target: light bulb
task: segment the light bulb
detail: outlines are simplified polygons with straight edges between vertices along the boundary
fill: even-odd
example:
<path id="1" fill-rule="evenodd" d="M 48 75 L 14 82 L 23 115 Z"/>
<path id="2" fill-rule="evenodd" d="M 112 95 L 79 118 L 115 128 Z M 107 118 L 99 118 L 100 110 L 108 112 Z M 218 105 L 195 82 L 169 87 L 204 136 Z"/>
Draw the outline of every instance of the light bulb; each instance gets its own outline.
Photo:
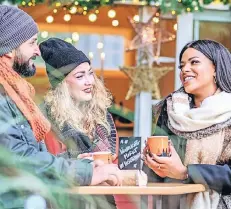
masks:
<path id="1" fill-rule="evenodd" d="M 46 22 L 48 23 L 52 23 L 54 20 L 53 16 L 49 15 L 48 17 L 47 15 Z"/>
<path id="2" fill-rule="evenodd" d="M 103 47 L 103 43 L 102 42 L 98 42 L 97 44 L 97 48 L 100 49 L 104 48 Z"/>
<path id="3" fill-rule="evenodd" d="M 60 7 L 61 5 L 60 1 L 59 3 L 58 1 L 56 4 L 56 7 Z"/>
<path id="4" fill-rule="evenodd" d="M 175 32 L 177 29 L 177 23 L 175 23 L 173 29 L 174 27 Z"/>
<path id="5" fill-rule="evenodd" d="M 67 22 L 71 20 L 71 15 L 69 14 L 65 14 L 64 16 L 64 20 Z"/>
<path id="6" fill-rule="evenodd" d="M 117 20 L 113 20 L 112 22 L 112 26 L 116 27 L 117 26 L 119 25 L 119 21 Z"/>
<path id="7" fill-rule="evenodd" d="M 139 22 L 140 18 L 139 19 L 139 15 L 135 15 L 133 18 L 133 19 L 135 22 Z"/>
<path id="8" fill-rule="evenodd" d="M 74 6 L 70 8 L 70 12 L 71 14 L 75 14 L 77 12 L 77 8 Z"/>
<path id="9" fill-rule="evenodd" d="M 113 18 L 117 15 L 116 14 L 115 10 L 112 10 L 112 9 L 108 11 L 108 16 L 109 18 Z"/>
<path id="10" fill-rule="evenodd" d="M 159 18 L 158 17 L 154 17 L 153 20 L 153 22 L 158 23 L 159 22 Z"/>
<path id="11" fill-rule="evenodd" d="M 89 21 L 94 22 L 97 20 L 97 15 L 93 13 L 89 15 Z"/>
<path id="12" fill-rule="evenodd" d="M 72 37 L 73 41 L 77 42 L 79 39 L 79 34 L 77 32 L 73 32 L 75 33 L 72 33 Z"/>
<path id="13" fill-rule="evenodd" d="M 41 31 L 41 37 L 45 39 L 46 38 L 48 37 L 49 33 L 47 31 L 43 31 L 42 33 Z"/>
<path id="14" fill-rule="evenodd" d="M 93 59 L 93 55 L 94 57 L 93 52 L 89 52 L 89 58 L 92 59 Z"/>

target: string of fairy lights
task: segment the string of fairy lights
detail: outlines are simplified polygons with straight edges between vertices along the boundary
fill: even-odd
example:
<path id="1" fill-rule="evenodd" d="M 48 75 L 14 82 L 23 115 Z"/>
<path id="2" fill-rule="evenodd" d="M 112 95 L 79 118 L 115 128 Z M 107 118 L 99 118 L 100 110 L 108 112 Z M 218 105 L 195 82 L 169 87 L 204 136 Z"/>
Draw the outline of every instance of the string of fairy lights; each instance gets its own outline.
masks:
<path id="1" fill-rule="evenodd" d="M 22 6 L 35 6 L 40 3 L 50 4 L 51 7 L 53 7 L 53 12 L 45 18 L 47 23 L 53 23 L 55 19 L 55 15 L 60 12 L 64 12 L 63 21 L 67 22 L 71 21 L 73 15 L 82 15 L 86 16 L 87 15 L 90 22 L 94 22 L 97 21 L 97 17 L 100 12 L 99 8 L 105 6 L 129 5 L 136 6 L 153 6 L 159 8 L 162 14 L 169 13 L 173 15 L 177 15 L 183 12 L 190 12 L 201 11 L 203 10 L 203 6 L 211 3 L 222 4 L 229 4 L 231 0 L 170 0 L 166 1 L 160 0 L 71 0 L 73 1 L 65 0 L 48 0 L 50 1 L 42 0 L 0 0 L 0 2 L 5 1 L 11 2 L 15 4 L 19 4 Z M 112 26 L 116 27 L 119 25 L 119 21 L 115 18 L 116 14 L 115 10 L 112 9 L 108 11 L 108 17 L 112 19 Z"/>
<path id="2" fill-rule="evenodd" d="M 204 5 L 212 3 L 219 3 L 228 4 L 230 0 L 171 0 L 167 1 L 159 0 L 76 0 L 72 1 L 66 0 L 49 0 L 48 2 L 45 0 L 7 0 L 10 2 L 18 3 L 19 1 L 22 6 L 35 6 L 40 3 L 44 3 L 49 4 L 54 8 L 53 13 L 46 17 L 46 21 L 49 23 L 53 22 L 55 18 L 55 14 L 63 10 L 66 11 L 63 18 L 65 22 L 71 21 L 73 15 L 88 15 L 89 21 L 94 22 L 97 20 L 97 15 L 100 13 L 99 8 L 103 6 L 129 5 L 138 6 L 151 6 L 158 7 L 162 14 L 167 13 L 171 13 L 172 15 L 176 15 L 185 12 L 193 12 L 202 10 Z M 115 27 L 119 25 L 119 21 L 113 18 L 117 15 L 114 9 L 108 11 L 108 17 L 113 19 L 111 24 Z M 0 2 L 4 0 L 0 0 Z"/>
<path id="3" fill-rule="evenodd" d="M 81 7 L 73 6 L 68 9 L 67 7 L 63 6 L 62 7 L 60 3 L 56 3 L 56 8 L 53 9 L 53 14 L 48 15 L 46 18 L 46 22 L 49 23 L 53 23 L 55 19 L 55 16 L 58 12 L 65 11 L 63 18 L 64 21 L 67 22 L 71 21 L 72 15 L 75 15 L 80 14 L 86 16 L 88 13 L 88 18 L 90 22 L 94 22 L 97 20 L 97 16 L 100 12 L 99 8 L 95 10 L 90 13 L 87 11 L 87 7 Z M 116 18 L 115 20 L 116 15 L 116 11 L 114 9 L 110 9 L 108 12 L 108 17 L 112 19 L 112 26 L 116 27 L 117 26 L 119 25 L 119 22 Z"/>
<path id="4" fill-rule="evenodd" d="M 104 45 L 103 41 L 101 41 L 97 43 L 97 53 L 101 61 L 101 65 L 103 66 L 103 63 L 105 58 Z M 80 38 L 80 34 L 77 32 L 72 32 L 68 37 L 64 38 L 64 40 L 70 43 L 74 44 L 78 42 Z M 153 23 L 158 24 L 160 20 L 160 13 L 158 12 L 156 12 L 154 17 L 152 19 Z M 108 17 L 111 18 L 116 18 L 116 12 L 114 9 L 110 9 L 108 12 Z M 44 39 L 48 38 L 49 34 L 49 32 L 47 31 L 42 31 L 40 35 L 42 39 Z M 140 16 L 137 14 L 133 16 L 132 19 L 135 23 L 139 23 L 140 21 Z M 90 51 L 88 55 L 88 57 L 92 60 L 95 55 L 94 53 Z M 177 29 L 177 24 L 176 22 L 173 26 L 173 30 L 176 31 Z M 169 39 L 169 40 L 173 40 L 175 38 L 175 34 L 173 38 L 172 35 Z M 52 23 L 51 21 L 50 23 Z"/>

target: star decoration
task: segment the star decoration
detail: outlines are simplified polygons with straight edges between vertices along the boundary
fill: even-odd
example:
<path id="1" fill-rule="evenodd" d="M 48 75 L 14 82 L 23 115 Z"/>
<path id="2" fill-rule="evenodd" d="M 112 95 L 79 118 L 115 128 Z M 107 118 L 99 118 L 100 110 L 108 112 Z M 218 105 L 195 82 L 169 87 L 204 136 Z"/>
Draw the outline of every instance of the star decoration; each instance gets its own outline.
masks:
<path id="1" fill-rule="evenodd" d="M 125 99 L 127 100 L 134 96 L 142 91 L 148 92 L 152 92 L 153 99 L 161 99 L 161 96 L 159 86 L 159 80 L 170 71 L 172 71 L 174 67 L 162 67 L 164 66 L 149 67 L 147 64 L 143 65 L 143 64 L 138 66 L 132 67 L 121 67 L 120 70 L 126 74 L 130 79 L 131 80 L 131 84 L 128 91 Z"/>
<path id="2" fill-rule="evenodd" d="M 128 17 L 128 19 L 136 33 L 135 37 L 131 40 L 127 47 L 126 51 L 130 51 L 134 50 L 141 49 L 148 46 L 153 45 L 153 46 L 155 53 L 154 53 L 156 57 L 159 57 L 160 55 L 161 44 L 167 42 L 172 41 L 175 39 L 175 35 L 172 33 L 168 31 L 163 28 L 161 22 L 161 18 L 156 14 L 160 12 L 157 9 L 147 22 L 137 22 L 132 19 L 134 18 Z"/>
<path id="3" fill-rule="evenodd" d="M 136 34 L 136 35 L 131 41 L 129 44 L 128 48 L 125 50 L 129 51 L 138 49 L 147 45 L 151 43 L 157 39 L 154 36 L 154 29 L 155 25 L 153 21 L 153 19 L 155 15 L 155 12 L 151 17 L 146 23 L 142 22 L 137 22 L 130 17 L 128 17 L 129 22 L 130 22 Z"/>

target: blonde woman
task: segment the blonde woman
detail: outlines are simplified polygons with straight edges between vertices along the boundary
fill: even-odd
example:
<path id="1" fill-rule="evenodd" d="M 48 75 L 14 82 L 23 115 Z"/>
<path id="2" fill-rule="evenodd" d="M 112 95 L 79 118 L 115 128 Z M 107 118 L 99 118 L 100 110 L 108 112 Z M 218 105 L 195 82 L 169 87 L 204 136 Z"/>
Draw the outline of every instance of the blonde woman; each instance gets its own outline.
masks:
<path id="1" fill-rule="evenodd" d="M 89 153 L 100 151 L 110 151 L 115 159 L 116 153 L 116 139 L 117 135 L 114 123 L 112 117 L 107 109 L 111 104 L 111 96 L 102 83 L 97 77 L 90 65 L 90 61 L 83 52 L 78 50 L 72 45 L 60 39 L 52 38 L 40 44 L 40 49 L 42 57 L 46 63 L 47 74 L 52 87 L 45 96 L 43 109 L 48 118 L 54 126 L 52 128 L 58 138 L 66 145 L 67 151 L 67 158 L 78 158 L 89 157 Z M 115 203 L 112 196 L 107 196 L 108 203 L 111 203 L 112 207 L 115 207 Z M 104 175 L 110 175 L 110 168 Z M 113 177 L 119 178 L 118 173 Z"/>
<path id="2" fill-rule="evenodd" d="M 40 44 L 40 48 L 42 56 L 46 64 L 47 73 L 52 87 L 45 97 L 45 109 L 47 117 L 51 120 L 54 125 L 53 128 L 67 147 L 67 151 L 70 158 L 77 158 L 80 154 L 100 151 L 111 151 L 115 156 L 116 152 L 116 130 L 111 116 L 107 109 L 111 104 L 111 96 L 102 83 L 97 77 L 90 65 L 90 62 L 83 52 L 79 51 L 72 45 L 60 39 L 52 38 Z"/>

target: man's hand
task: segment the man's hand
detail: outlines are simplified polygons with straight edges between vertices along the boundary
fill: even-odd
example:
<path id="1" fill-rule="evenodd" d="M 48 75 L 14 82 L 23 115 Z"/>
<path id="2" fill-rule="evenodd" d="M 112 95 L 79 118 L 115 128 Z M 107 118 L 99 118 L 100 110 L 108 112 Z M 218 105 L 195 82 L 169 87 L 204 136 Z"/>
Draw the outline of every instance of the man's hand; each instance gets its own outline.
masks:
<path id="1" fill-rule="evenodd" d="M 113 164 L 103 164 L 103 162 L 101 161 L 96 161 L 98 162 L 93 162 L 93 173 L 91 185 L 97 185 L 105 182 L 110 185 L 113 186 L 118 186 L 122 185 L 122 174 L 117 165 Z"/>

